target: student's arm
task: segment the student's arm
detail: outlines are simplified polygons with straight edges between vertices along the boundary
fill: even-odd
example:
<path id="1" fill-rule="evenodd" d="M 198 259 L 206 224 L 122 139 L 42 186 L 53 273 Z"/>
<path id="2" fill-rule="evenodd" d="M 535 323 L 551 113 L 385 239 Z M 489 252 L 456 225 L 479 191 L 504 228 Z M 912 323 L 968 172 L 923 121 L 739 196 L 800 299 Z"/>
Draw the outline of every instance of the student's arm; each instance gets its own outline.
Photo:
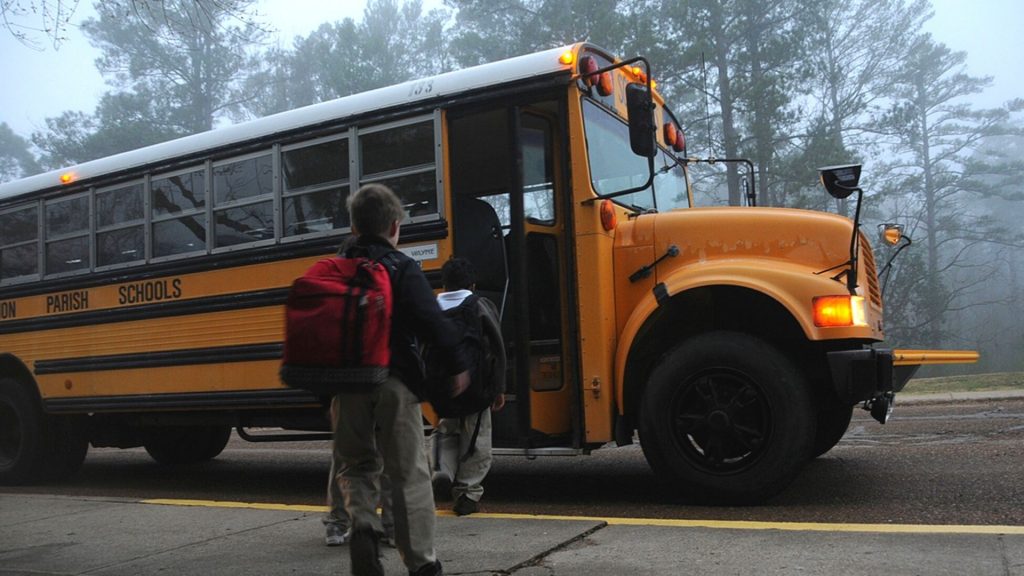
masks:
<path id="1" fill-rule="evenodd" d="M 395 295 L 396 308 L 419 339 L 430 343 L 440 351 L 450 374 L 455 375 L 468 370 L 468 364 L 459 346 L 460 338 L 454 325 L 443 313 L 429 284 L 421 270 L 410 260 L 398 270 L 399 280 L 393 284 L 399 287 L 400 293 Z"/>

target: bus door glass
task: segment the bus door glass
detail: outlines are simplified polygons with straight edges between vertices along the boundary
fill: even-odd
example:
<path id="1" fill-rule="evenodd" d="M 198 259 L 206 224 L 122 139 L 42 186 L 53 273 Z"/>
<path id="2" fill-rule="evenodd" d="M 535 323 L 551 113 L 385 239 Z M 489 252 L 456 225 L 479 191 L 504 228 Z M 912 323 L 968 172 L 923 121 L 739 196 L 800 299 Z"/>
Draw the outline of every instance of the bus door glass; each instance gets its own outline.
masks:
<path id="1" fill-rule="evenodd" d="M 549 101 L 514 110 L 504 107 L 450 115 L 449 125 L 454 254 L 471 260 L 477 273 L 477 292 L 493 300 L 501 312 L 509 368 L 507 409 L 494 414 L 494 444 L 498 447 L 523 445 L 524 436 L 529 436 L 531 445 L 561 445 L 571 437 L 571 390 L 565 385 L 563 356 L 564 246 L 559 199 L 564 189 L 558 178 L 555 140 L 557 101 Z M 520 349 L 528 350 L 525 363 L 517 356 Z M 524 389 L 529 391 L 528 399 L 522 396 Z"/>

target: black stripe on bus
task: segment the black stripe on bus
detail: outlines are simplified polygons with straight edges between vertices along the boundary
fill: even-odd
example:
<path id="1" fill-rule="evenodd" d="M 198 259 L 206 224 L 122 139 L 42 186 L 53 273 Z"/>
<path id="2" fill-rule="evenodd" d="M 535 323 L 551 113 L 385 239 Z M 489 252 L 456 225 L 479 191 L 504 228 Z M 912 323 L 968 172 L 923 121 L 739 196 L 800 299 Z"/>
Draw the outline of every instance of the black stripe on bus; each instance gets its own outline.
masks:
<path id="1" fill-rule="evenodd" d="M 123 411 L 144 409 L 155 410 L 192 409 L 214 407 L 219 409 L 260 408 L 291 406 L 297 407 L 321 403 L 320 399 L 308 392 L 289 389 L 274 389 L 254 391 L 154 394 L 68 398 L 53 398 L 44 400 L 44 409 L 50 413 L 73 413 Z"/>
<path id="2" fill-rule="evenodd" d="M 5 334 L 85 326 L 177 316 L 226 311 L 284 304 L 288 291 L 287 287 L 267 290 L 223 295 L 141 305 L 129 307 L 107 309 L 51 316 L 29 318 L 0 323 L 0 334 Z"/>
<path id="3" fill-rule="evenodd" d="M 38 375 L 76 372 L 152 368 L 188 365 L 280 359 L 282 355 L 282 343 L 277 343 L 233 346 L 113 355 L 67 358 L 36 361 L 34 372 Z"/>

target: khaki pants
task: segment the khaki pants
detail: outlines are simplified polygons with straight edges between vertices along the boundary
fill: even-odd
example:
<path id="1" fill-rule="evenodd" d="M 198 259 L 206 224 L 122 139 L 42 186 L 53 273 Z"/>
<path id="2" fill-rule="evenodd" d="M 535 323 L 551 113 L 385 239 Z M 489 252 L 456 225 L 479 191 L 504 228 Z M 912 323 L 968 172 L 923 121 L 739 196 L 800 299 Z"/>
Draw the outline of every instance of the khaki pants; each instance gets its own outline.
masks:
<path id="1" fill-rule="evenodd" d="M 383 462 L 383 470 L 391 479 L 396 543 L 406 568 L 413 571 L 436 560 L 434 547 L 435 510 L 426 455 L 423 446 L 423 421 L 419 402 L 403 383 L 390 376 L 387 381 L 368 393 L 345 393 L 338 398 L 334 436 L 334 458 L 341 465 L 337 476 L 345 502 L 345 507 L 355 531 L 370 529 L 383 535 L 381 521 L 376 512 L 377 481 L 381 473 L 381 461 L 378 457 L 378 450 Z"/>
<path id="2" fill-rule="evenodd" d="M 437 427 L 431 437 L 431 470 L 447 473 L 453 480 L 451 497 L 455 500 L 464 495 L 474 501 L 479 503 L 484 491 L 481 483 L 487 474 L 492 464 L 491 438 L 492 434 L 491 411 L 485 409 L 482 413 L 461 418 L 444 418 L 440 420 Z M 474 454 L 467 456 L 478 416 L 480 420 L 480 427 L 476 441 Z"/>
<path id="3" fill-rule="evenodd" d="M 341 468 L 336 452 L 332 453 L 327 492 L 327 501 L 328 513 L 323 520 L 323 524 L 337 524 L 343 532 L 350 527 L 351 523 L 344 507 L 344 500 L 338 479 L 338 474 Z M 378 501 L 380 506 L 382 523 L 386 534 L 392 537 L 394 536 L 394 528 L 393 507 L 391 495 L 391 483 L 386 474 L 380 474 L 379 497 Z M 340 396 L 336 396 L 332 399 L 331 412 L 333 425 L 336 418 Z"/>

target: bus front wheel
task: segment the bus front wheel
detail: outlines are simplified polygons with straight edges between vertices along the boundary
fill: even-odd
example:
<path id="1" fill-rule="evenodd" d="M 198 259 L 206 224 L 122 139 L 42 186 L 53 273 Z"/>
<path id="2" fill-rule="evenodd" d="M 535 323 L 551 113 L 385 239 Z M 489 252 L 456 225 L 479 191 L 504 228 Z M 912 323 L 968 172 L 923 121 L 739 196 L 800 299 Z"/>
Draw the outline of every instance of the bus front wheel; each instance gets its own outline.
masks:
<path id="1" fill-rule="evenodd" d="M 643 398 L 639 430 L 642 449 L 654 472 L 685 496 L 733 504 L 747 504 L 761 502 L 780 492 L 789 484 L 809 458 L 815 434 L 816 417 L 805 378 L 788 357 L 761 339 L 744 333 L 719 331 L 690 338 L 666 354 L 653 371 Z"/>
<path id="2" fill-rule="evenodd" d="M 844 436 L 850 424 L 855 407 L 844 405 L 838 402 L 833 402 L 818 408 L 817 429 L 811 456 L 816 458 L 830 451 Z"/>
<path id="3" fill-rule="evenodd" d="M 147 429 L 144 435 L 144 448 L 155 461 L 166 465 L 177 465 L 194 463 L 213 459 L 221 453 L 229 441 L 232 428 L 228 426 L 218 425 L 206 426 L 173 426 L 155 427 Z"/>
<path id="4" fill-rule="evenodd" d="M 82 465 L 88 449 L 88 439 L 81 419 L 67 416 L 51 416 L 43 413 L 30 389 L 25 385 L 11 378 L 0 378 L 0 484 L 12 485 L 62 479 L 77 472 Z"/>

